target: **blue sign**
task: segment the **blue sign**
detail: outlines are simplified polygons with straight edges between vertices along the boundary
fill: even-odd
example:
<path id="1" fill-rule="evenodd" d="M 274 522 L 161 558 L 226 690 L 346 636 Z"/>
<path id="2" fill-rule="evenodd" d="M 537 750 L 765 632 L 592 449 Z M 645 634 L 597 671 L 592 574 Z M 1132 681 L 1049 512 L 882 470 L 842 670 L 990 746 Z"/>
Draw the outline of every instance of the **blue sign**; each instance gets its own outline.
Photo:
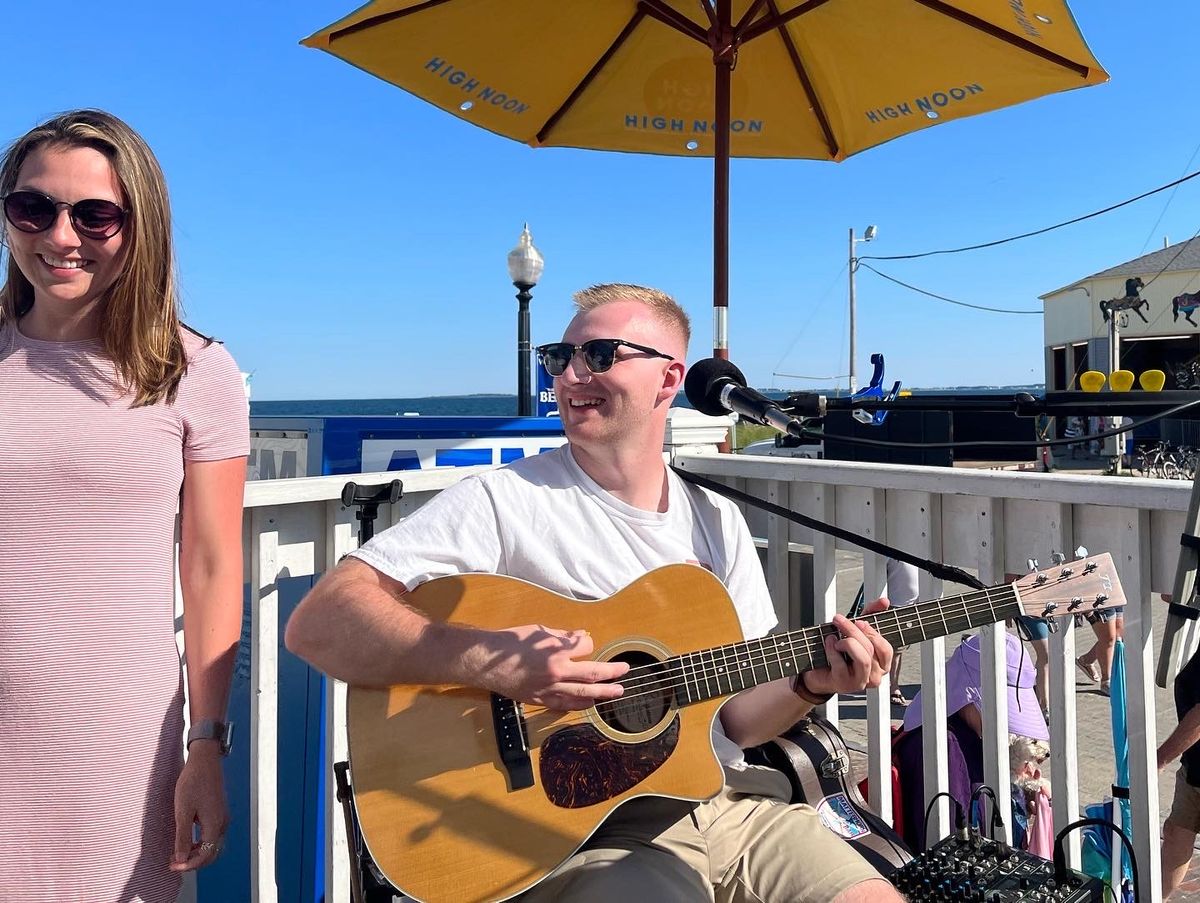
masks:
<path id="1" fill-rule="evenodd" d="M 552 378 L 540 364 L 535 367 L 537 375 L 536 404 L 535 410 L 537 417 L 558 416 L 558 407 Z"/>

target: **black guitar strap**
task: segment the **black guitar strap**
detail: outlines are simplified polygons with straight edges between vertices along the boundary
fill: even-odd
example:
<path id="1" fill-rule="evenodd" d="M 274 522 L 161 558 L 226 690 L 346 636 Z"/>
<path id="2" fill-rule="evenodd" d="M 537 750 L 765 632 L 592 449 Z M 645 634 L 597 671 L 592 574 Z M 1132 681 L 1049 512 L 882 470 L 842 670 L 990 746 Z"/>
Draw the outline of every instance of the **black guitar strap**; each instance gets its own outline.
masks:
<path id="1" fill-rule="evenodd" d="M 863 536 L 755 497 L 713 480 L 684 470 L 672 465 L 671 469 L 683 480 L 738 501 L 763 509 L 770 513 L 849 542 L 868 550 L 920 568 L 940 579 L 947 580 L 967 586 L 973 589 L 986 589 L 986 584 L 962 569 L 911 554 Z"/>

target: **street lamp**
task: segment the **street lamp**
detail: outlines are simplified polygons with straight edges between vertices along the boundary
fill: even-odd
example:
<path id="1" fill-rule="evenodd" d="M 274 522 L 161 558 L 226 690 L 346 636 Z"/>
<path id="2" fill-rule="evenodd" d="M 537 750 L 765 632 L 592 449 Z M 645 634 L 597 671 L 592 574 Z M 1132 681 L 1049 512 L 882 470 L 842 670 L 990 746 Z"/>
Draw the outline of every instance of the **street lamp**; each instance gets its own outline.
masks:
<path id="1" fill-rule="evenodd" d="M 849 229 L 849 375 L 849 391 L 852 396 L 857 389 L 856 368 L 856 309 L 855 276 L 859 261 L 855 255 L 855 243 L 860 242 L 868 242 L 876 238 L 877 230 L 876 225 L 869 225 L 866 229 L 862 238 L 855 238 L 854 228 Z"/>
<path id="2" fill-rule="evenodd" d="M 518 322 L 518 416 L 532 416 L 531 357 L 529 303 L 532 297 L 531 290 L 537 283 L 544 269 L 544 259 L 533 244 L 527 222 L 517 244 L 507 255 L 507 264 L 510 278 L 518 290 L 517 297 L 519 303 Z"/>

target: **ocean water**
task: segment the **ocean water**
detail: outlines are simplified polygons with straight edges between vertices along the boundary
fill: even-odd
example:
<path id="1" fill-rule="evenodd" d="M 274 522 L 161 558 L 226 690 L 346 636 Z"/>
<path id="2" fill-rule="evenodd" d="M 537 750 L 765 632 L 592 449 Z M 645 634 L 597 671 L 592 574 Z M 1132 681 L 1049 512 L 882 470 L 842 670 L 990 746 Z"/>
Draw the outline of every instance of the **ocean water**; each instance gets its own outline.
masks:
<path id="1" fill-rule="evenodd" d="M 337 399 L 264 401 L 250 400 L 250 416 L 318 417 L 323 416 L 384 416 L 401 415 L 411 412 L 426 416 L 514 416 L 517 410 L 516 396 L 499 394 L 462 395 L 380 399 Z M 1010 394 L 1020 391 L 1028 391 L 1039 395 L 1044 386 L 1023 386 L 993 387 L 971 386 L 913 390 L 915 394 L 966 392 L 973 394 Z M 781 399 L 788 393 L 778 390 L 763 390 L 769 397 Z M 689 406 L 682 396 L 676 402 L 682 406 Z"/>
<path id="2" fill-rule="evenodd" d="M 263 401 L 250 400 L 250 416 L 314 417 L 319 416 L 387 416 L 415 413 L 427 416 L 496 416 L 515 415 L 517 410 L 516 395 L 500 395 L 481 394 L 469 395 L 381 399 L 342 399 Z"/>

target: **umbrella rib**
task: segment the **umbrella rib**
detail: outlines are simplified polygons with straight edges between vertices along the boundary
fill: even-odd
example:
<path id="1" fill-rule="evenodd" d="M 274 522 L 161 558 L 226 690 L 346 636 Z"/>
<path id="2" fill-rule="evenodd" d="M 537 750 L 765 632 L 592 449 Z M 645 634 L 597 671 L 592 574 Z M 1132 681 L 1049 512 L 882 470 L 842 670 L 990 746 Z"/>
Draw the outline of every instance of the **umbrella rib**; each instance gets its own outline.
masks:
<path id="1" fill-rule="evenodd" d="M 734 28 L 735 34 L 740 35 L 767 0 L 755 0 Z"/>
<path id="2" fill-rule="evenodd" d="M 916 0 L 917 3 L 997 39 L 1003 41 L 1061 67 L 1071 70 L 1086 78 L 1090 72 L 1090 67 L 1080 64 L 1009 32 L 975 16 L 950 6 L 940 0 Z"/>
<path id="3" fill-rule="evenodd" d="M 638 9 L 669 26 L 686 35 L 694 38 L 705 45 L 710 45 L 707 31 L 686 16 L 659 0 L 638 0 Z"/>
<path id="4" fill-rule="evenodd" d="M 406 9 L 378 15 L 360 21 L 337 31 L 330 33 L 329 38 L 330 43 L 336 40 L 352 35 L 357 32 L 417 13 L 422 12 L 451 0 L 426 0 L 426 2 Z"/>
<path id="5" fill-rule="evenodd" d="M 742 36 L 743 43 L 753 39 L 775 28 L 780 28 L 794 19 L 811 11 L 830 1 L 828 0 L 810 0 L 790 10 L 786 13 L 778 13 L 774 16 L 762 19 L 752 26 L 748 28 Z"/>
<path id="6" fill-rule="evenodd" d="M 646 11 L 639 7 L 617 37 L 574 89 L 564 102 L 547 120 L 535 136 L 538 144 L 544 144 L 547 136 L 557 123 L 569 110 L 620 47 L 624 44 L 634 30 L 642 21 L 646 15 Z"/>
<path id="7" fill-rule="evenodd" d="M 831 157 L 836 159 L 841 151 L 826 114 L 814 88 L 786 25 L 781 22 L 778 26 L 778 31 L 798 77 L 824 135 Z M 767 0 L 771 12 L 775 19 L 780 19 L 775 0 Z"/>

